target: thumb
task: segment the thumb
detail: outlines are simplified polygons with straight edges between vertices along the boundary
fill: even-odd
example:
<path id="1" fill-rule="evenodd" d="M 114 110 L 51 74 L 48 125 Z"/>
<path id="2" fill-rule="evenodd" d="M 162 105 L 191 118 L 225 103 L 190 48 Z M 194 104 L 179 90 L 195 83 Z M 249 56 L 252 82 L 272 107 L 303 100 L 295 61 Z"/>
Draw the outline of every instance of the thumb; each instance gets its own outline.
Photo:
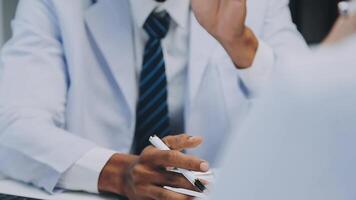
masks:
<path id="1" fill-rule="evenodd" d="M 195 148 L 199 146 L 203 142 L 203 138 L 199 136 L 190 136 L 186 134 L 180 134 L 182 135 L 170 136 L 163 138 L 163 140 L 172 150 L 176 150 L 180 151 L 184 149 Z"/>

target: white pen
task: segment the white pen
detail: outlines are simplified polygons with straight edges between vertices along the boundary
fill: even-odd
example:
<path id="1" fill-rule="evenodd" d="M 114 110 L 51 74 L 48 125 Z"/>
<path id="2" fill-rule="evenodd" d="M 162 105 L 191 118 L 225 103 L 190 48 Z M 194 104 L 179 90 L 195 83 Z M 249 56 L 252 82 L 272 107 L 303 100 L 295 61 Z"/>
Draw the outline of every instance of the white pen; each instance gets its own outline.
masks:
<path id="1" fill-rule="evenodd" d="M 206 188 L 204 184 L 198 179 L 192 171 L 184 169 L 178 168 L 177 167 L 177 171 L 183 175 L 189 182 L 195 186 L 202 192 L 206 190 Z M 171 150 L 160 138 L 155 135 L 149 138 L 150 143 L 157 148 L 161 150 Z"/>

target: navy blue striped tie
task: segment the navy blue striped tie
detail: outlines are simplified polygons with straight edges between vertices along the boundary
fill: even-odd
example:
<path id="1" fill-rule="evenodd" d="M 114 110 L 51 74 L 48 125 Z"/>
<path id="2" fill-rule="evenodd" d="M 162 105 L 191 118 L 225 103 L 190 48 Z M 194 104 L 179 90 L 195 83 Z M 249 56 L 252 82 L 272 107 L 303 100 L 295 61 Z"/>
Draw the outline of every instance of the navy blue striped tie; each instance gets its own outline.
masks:
<path id="1" fill-rule="evenodd" d="M 150 136 L 155 135 L 162 137 L 168 135 L 170 131 L 169 126 L 169 121 L 167 97 L 168 97 L 166 73 L 165 70 L 165 65 L 161 43 L 161 41 L 168 33 L 170 22 L 170 16 L 166 13 L 162 14 L 152 13 L 145 22 L 144 29 L 150 37 L 145 47 L 142 71 L 141 71 L 139 83 L 139 98 L 136 113 L 136 126 L 133 150 L 134 154 L 140 154 L 144 148 L 148 146 L 149 144 L 148 140 Z"/>

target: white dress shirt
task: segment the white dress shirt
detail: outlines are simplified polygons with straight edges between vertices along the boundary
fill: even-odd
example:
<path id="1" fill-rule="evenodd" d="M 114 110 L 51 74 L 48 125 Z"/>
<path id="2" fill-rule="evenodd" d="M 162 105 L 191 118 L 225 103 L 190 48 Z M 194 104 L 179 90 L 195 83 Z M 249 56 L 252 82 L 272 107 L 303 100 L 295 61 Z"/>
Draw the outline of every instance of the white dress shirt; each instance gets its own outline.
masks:
<path id="1" fill-rule="evenodd" d="M 171 1 L 167 1 L 163 3 L 152 1 L 146 1 L 142 4 L 142 0 L 131 0 L 131 5 L 133 22 L 135 49 L 135 56 L 137 76 L 138 81 L 142 66 L 144 49 L 148 36 L 143 27 L 146 20 L 153 11 L 157 12 L 166 11 L 172 18 L 169 31 L 167 35 L 162 41 L 162 45 L 164 57 L 166 64 L 166 71 L 168 86 L 168 101 L 170 120 L 172 133 L 184 133 L 184 103 L 185 91 L 187 80 L 187 69 L 189 53 L 190 4 L 190 0 Z M 102 148 L 97 148 L 90 151 L 72 166 L 67 172 L 63 174 L 58 184 L 58 187 L 70 190 L 77 190 L 98 193 L 98 181 L 100 173 L 106 163 L 115 152 L 111 150 Z M 272 56 L 266 53 L 270 47 L 267 46 L 261 41 L 253 64 L 250 68 L 243 70 L 238 70 L 241 76 L 250 87 L 257 87 L 262 80 L 268 77 L 272 67 L 266 64 Z"/>
<path id="2" fill-rule="evenodd" d="M 184 133 L 184 121 L 183 119 L 185 90 L 186 86 L 188 57 L 189 51 L 189 28 L 190 0 L 170 1 L 160 3 L 153 1 L 146 1 L 142 4 L 142 0 L 131 0 L 131 7 L 133 15 L 133 21 L 135 49 L 135 55 L 137 78 L 138 79 L 141 71 L 143 60 L 143 54 L 146 42 L 149 38 L 143 27 L 146 20 L 153 11 L 159 12 L 166 11 L 171 17 L 171 22 L 169 31 L 167 35 L 162 41 L 163 52 L 166 65 L 166 71 L 168 86 L 168 101 L 170 120 L 170 127 L 173 133 Z M 98 193 L 98 181 L 100 173 L 106 163 L 115 152 L 107 149 L 96 148 L 88 153 L 83 157 L 62 176 L 60 181 L 58 187 L 71 190 L 81 190 L 93 193 Z"/>

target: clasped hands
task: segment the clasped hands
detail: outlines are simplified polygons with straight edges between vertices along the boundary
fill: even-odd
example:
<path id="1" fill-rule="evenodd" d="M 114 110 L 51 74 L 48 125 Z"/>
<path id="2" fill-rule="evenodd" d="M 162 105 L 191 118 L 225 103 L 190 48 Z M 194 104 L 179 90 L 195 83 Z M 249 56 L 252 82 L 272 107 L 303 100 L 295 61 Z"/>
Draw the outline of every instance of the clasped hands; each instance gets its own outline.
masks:
<path id="1" fill-rule="evenodd" d="M 173 136 L 169 136 L 163 139 L 166 144 L 173 150 L 169 151 L 162 151 L 157 149 L 152 146 L 147 147 L 139 156 L 124 154 L 115 154 L 108 162 L 102 171 L 99 180 L 98 187 L 100 192 L 108 192 L 122 195 L 127 197 L 131 200 L 164 200 L 168 199 L 181 200 L 189 200 L 194 198 L 192 197 L 174 192 L 163 188 L 163 186 L 169 186 L 177 188 L 182 188 L 196 191 L 196 188 L 185 178 L 180 174 L 166 170 L 169 168 L 176 167 L 195 171 L 204 172 L 209 171 L 209 166 L 207 162 L 197 157 L 187 155 L 182 153 L 180 150 L 198 147 L 202 142 L 202 137 L 191 137 L 185 134 L 181 135 Z"/>

